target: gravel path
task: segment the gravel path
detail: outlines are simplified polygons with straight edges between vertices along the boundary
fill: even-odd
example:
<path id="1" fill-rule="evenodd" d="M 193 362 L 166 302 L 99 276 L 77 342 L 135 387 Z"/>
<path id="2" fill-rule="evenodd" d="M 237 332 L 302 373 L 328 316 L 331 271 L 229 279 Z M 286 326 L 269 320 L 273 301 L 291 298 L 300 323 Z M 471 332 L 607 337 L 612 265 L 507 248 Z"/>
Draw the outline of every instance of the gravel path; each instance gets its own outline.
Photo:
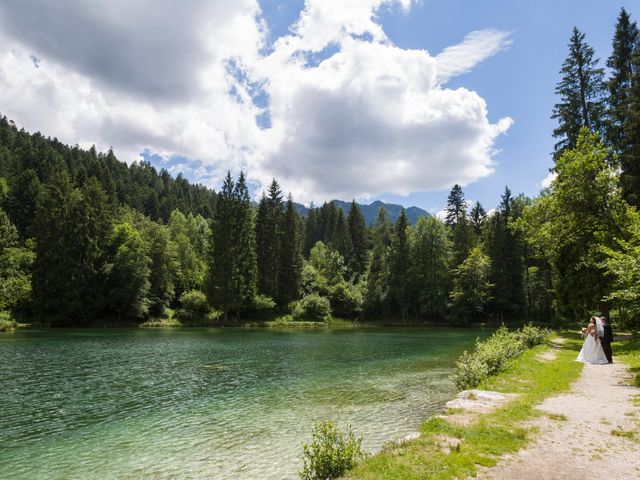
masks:
<path id="1" fill-rule="evenodd" d="M 539 428 L 537 440 L 515 454 L 506 456 L 494 467 L 485 469 L 478 474 L 477 478 L 490 480 L 594 480 L 598 479 L 615 480 L 640 479 L 640 408 L 633 404 L 633 398 L 640 395 L 640 389 L 629 385 L 627 368 L 622 364 L 602 365 L 586 364 L 581 376 L 573 385 L 569 393 L 547 399 L 537 408 L 551 415 L 535 419 L 531 424 Z M 626 437 L 612 434 L 614 430 L 627 432 L 632 430 L 636 431 L 636 441 Z"/>

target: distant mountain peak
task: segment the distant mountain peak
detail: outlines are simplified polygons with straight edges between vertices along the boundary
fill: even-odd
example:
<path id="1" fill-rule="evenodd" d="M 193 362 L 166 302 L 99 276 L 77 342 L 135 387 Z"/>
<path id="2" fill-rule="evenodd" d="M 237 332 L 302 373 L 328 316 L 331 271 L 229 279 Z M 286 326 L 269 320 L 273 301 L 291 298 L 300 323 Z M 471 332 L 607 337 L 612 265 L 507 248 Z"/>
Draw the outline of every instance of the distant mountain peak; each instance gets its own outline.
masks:
<path id="1" fill-rule="evenodd" d="M 390 220 L 394 223 L 399 217 L 403 206 L 398 204 L 386 203 L 380 200 L 376 200 L 369 204 L 356 203 L 362 212 L 367 225 L 371 225 L 375 223 L 379 209 L 384 208 Z M 431 216 L 427 211 L 415 206 L 405 208 L 405 212 L 410 224 L 415 225 L 419 217 L 426 216 Z M 335 199 L 331 200 L 337 207 L 341 208 L 346 215 L 351 207 L 351 201 L 346 201 Z M 308 214 L 309 208 L 301 204 L 296 204 L 297 212 L 305 217 Z M 318 207 L 318 205 L 313 206 Z"/>

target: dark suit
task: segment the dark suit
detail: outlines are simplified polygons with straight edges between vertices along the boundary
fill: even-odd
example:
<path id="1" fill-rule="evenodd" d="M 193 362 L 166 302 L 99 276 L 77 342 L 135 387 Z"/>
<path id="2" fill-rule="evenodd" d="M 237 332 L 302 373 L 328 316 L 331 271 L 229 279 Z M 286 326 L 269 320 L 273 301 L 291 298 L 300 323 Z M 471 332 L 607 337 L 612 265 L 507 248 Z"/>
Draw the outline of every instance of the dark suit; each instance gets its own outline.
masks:
<path id="1" fill-rule="evenodd" d="M 609 363 L 613 363 L 612 358 L 612 352 L 611 343 L 613 339 L 612 327 L 608 321 L 603 321 L 603 325 L 604 333 L 603 337 L 601 339 L 602 346 L 605 354 L 609 362 Z"/>

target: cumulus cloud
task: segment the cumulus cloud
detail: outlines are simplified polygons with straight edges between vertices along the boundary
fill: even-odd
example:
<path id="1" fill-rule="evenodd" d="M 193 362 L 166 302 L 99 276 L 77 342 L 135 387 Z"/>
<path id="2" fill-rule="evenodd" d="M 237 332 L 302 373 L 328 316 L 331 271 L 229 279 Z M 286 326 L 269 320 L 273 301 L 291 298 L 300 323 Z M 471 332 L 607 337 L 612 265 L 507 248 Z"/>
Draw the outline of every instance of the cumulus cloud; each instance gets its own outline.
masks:
<path id="1" fill-rule="evenodd" d="M 492 124 L 488 119 L 486 102 L 474 91 L 442 88 L 447 79 L 467 71 L 508 44 L 508 33 L 493 31 L 473 32 L 459 45 L 448 48 L 434 58 L 425 50 L 400 49 L 387 37 L 375 14 L 387 4 L 409 11 L 411 0 L 308 0 L 289 33 L 265 50 L 266 29 L 257 0 L 233 0 L 173 2 L 102 0 L 88 4 L 79 0 L 41 1 L 26 3 L 10 2 L 0 5 L 0 111 L 24 126 L 84 146 L 113 147 L 120 158 L 132 162 L 142 151 L 168 162 L 172 172 L 184 169 L 197 179 L 216 187 L 226 170 L 248 169 L 249 179 L 263 185 L 274 176 L 301 201 L 362 197 L 448 188 L 454 183 L 467 184 L 492 173 L 495 139 L 511 125 L 509 117 Z"/>

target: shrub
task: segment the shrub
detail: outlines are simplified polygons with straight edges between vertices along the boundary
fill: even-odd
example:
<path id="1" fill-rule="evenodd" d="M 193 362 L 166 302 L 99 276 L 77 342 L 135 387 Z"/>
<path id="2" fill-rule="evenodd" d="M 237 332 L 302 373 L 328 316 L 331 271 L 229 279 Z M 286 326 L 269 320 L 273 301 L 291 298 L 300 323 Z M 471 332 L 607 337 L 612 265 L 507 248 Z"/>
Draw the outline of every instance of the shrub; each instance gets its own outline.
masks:
<path id="1" fill-rule="evenodd" d="M 198 290 L 191 290 L 183 293 L 180 297 L 181 308 L 176 313 L 176 317 L 182 322 L 186 324 L 193 324 L 205 322 L 209 313 L 209 307 L 206 296 L 204 293 Z"/>
<path id="2" fill-rule="evenodd" d="M 301 480 L 331 480 L 336 479 L 355 466 L 357 462 L 365 456 L 361 447 L 362 437 L 356 437 L 349 426 L 346 434 L 339 430 L 331 421 L 317 423 L 313 430 L 311 443 L 303 445 L 303 468 L 299 473 Z"/>
<path id="3" fill-rule="evenodd" d="M 16 328 L 17 324 L 13 319 L 10 313 L 5 311 L 0 311 L 0 332 L 11 332 Z"/>
<path id="4" fill-rule="evenodd" d="M 294 320 L 314 320 L 327 321 L 331 316 L 331 307 L 328 299 L 317 294 L 313 293 L 305 296 L 301 299 L 291 303 L 291 313 Z"/>
<path id="5" fill-rule="evenodd" d="M 355 285 L 343 281 L 334 286 L 331 290 L 330 295 L 330 302 L 333 308 L 334 313 L 339 317 L 350 318 L 355 318 L 359 316 L 362 311 L 364 300 L 361 285 Z"/>
<path id="6" fill-rule="evenodd" d="M 543 343 L 548 335 L 549 331 L 529 324 L 516 331 L 510 332 L 506 327 L 502 326 L 490 337 L 482 342 L 477 339 L 474 352 L 470 353 L 465 351 L 456 364 L 456 370 L 453 375 L 453 379 L 458 389 L 462 390 L 476 387 L 489 377 L 497 374 L 505 369 L 511 361 L 528 349 Z"/>

